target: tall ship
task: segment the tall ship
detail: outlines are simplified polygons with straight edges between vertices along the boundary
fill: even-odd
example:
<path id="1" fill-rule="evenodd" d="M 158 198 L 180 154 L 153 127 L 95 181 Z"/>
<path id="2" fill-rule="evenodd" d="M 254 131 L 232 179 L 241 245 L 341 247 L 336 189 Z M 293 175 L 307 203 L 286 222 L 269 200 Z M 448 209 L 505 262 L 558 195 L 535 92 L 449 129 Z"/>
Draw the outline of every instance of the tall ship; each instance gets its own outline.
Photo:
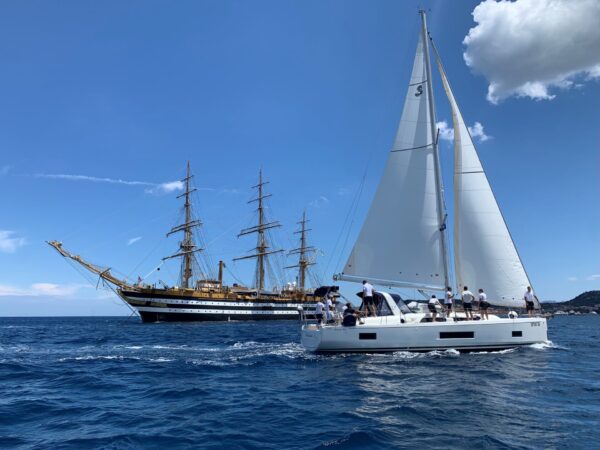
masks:
<path id="1" fill-rule="evenodd" d="M 248 203 L 256 203 L 257 224 L 241 230 L 237 237 L 256 235 L 257 239 L 253 253 L 235 258 L 234 261 L 254 259 L 256 263 L 254 286 L 249 288 L 240 284 L 225 285 L 223 281 L 224 262 L 219 260 L 217 277 L 211 276 L 211 268 L 206 265 L 210 261 L 200 259 L 206 249 L 197 245 L 196 232 L 203 224 L 194 214 L 191 194 L 196 190 L 192 184 L 193 176 L 188 162 L 186 176 L 182 181 L 185 191 L 176 198 L 183 198 L 183 223 L 173 227 L 166 236 L 182 234 L 178 249 L 174 254 L 161 258 L 163 262 L 175 259 L 180 261 L 179 283 L 175 286 L 147 284 L 140 277 L 135 284 L 112 274 L 111 269 L 93 264 L 83 258 L 68 251 L 60 241 L 47 242 L 64 257 L 75 262 L 99 277 L 130 307 L 139 314 L 143 322 L 183 321 L 291 320 L 300 318 L 300 314 L 311 314 L 315 307 L 314 290 L 307 287 L 309 267 L 314 264 L 315 247 L 307 245 L 308 221 L 304 212 L 298 224 L 299 246 L 289 251 L 287 255 L 298 256 L 297 263 L 284 269 L 297 268 L 297 281 L 268 290 L 266 280 L 267 274 L 272 271 L 268 257 L 284 251 L 273 248 L 268 237 L 268 230 L 281 227 L 280 222 L 267 219 L 264 200 L 272 195 L 265 192 L 266 183 L 260 170 L 258 182 L 253 188 L 258 195 Z"/>

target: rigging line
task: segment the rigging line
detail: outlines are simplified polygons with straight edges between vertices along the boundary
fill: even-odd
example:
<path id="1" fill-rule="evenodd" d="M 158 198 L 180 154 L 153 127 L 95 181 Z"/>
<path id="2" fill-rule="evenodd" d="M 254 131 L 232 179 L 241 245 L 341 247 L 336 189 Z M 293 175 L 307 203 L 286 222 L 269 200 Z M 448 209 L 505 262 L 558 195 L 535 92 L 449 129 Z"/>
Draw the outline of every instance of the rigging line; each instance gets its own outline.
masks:
<path id="1" fill-rule="evenodd" d="M 161 239 L 160 239 L 153 249 L 150 250 L 146 255 L 130 272 L 127 276 L 128 278 L 132 276 L 132 274 L 138 270 L 142 264 L 146 262 L 146 261 L 160 246 L 165 244 L 165 240 Z M 161 264 L 162 266 L 162 264 L 163 260 Z"/>
<path id="2" fill-rule="evenodd" d="M 358 193 L 357 200 L 354 206 L 354 211 L 351 216 L 351 221 L 349 225 L 344 243 L 340 252 L 336 266 L 334 269 L 337 273 L 339 270 L 340 264 L 348 242 L 350 234 L 352 230 L 356 216 L 356 213 L 358 209 L 359 202 L 362 192 L 364 188 L 364 182 L 366 178 L 366 172 L 365 177 Z"/>
<path id="3" fill-rule="evenodd" d="M 366 178 L 367 171 L 368 169 L 366 168 L 360 183 L 347 211 L 346 216 L 337 237 L 333 248 L 330 254 L 326 265 L 324 269 L 325 274 L 329 274 L 329 269 L 334 256 L 337 252 L 337 248 L 341 238 L 344 232 L 345 228 L 358 197 Z"/>

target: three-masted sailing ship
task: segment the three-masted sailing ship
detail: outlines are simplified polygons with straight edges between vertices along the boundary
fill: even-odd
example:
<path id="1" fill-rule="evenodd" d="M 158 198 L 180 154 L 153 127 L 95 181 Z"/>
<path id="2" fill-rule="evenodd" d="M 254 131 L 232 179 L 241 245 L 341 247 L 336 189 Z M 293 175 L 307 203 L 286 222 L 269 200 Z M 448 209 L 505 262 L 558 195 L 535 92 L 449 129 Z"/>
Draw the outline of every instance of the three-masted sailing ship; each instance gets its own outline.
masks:
<path id="1" fill-rule="evenodd" d="M 247 287 L 237 284 L 230 286 L 223 284 L 224 261 L 219 261 L 217 278 L 210 276 L 211 270 L 205 266 L 201 271 L 198 257 L 205 250 L 196 244 L 195 230 L 202 226 L 202 222 L 194 216 L 191 194 L 196 190 L 192 184 L 193 177 L 188 161 L 186 177 L 181 180 L 186 190 L 176 198 L 184 198 L 183 223 L 174 227 L 167 233 L 167 237 L 179 233 L 183 235 L 177 252 L 161 260 L 179 259 L 181 263 L 178 285 L 170 287 L 163 283 L 162 287 L 146 284 L 141 280 L 133 284 L 112 274 L 110 269 L 93 264 L 65 249 L 60 241 L 47 242 L 64 257 L 74 261 L 106 282 L 125 303 L 138 312 L 143 322 L 187 321 L 274 320 L 299 319 L 301 313 L 310 315 L 315 306 L 313 290 L 307 287 L 307 278 L 309 267 L 314 264 L 315 248 L 307 244 L 307 221 L 305 212 L 299 222 L 300 245 L 287 254 L 298 256 L 297 264 L 285 268 L 298 268 L 297 281 L 271 290 L 266 289 L 266 276 L 269 266 L 268 256 L 283 252 L 283 249 L 272 249 L 268 237 L 268 230 L 281 227 L 280 222 L 267 220 L 264 200 L 272 195 L 264 192 L 266 183 L 260 170 L 258 184 L 252 187 L 257 190 L 257 196 L 248 203 L 257 203 L 258 224 L 241 230 L 237 237 L 257 234 L 257 243 L 253 253 L 233 260 L 256 259 L 255 287 Z"/>

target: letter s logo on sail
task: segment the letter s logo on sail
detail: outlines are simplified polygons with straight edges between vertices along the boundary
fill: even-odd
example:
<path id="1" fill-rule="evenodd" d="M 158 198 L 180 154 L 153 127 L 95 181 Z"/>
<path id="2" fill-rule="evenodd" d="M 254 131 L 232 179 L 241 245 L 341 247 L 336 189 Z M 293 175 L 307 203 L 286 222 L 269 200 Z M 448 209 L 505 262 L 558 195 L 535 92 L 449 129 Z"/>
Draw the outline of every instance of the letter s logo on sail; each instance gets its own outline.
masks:
<path id="1" fill-rule="evenodd" d="M 419 85 L 417 88 L 417 93 L 416 91 L 415 96 L 419 96 L 423 93 L 423 89 L 422 85 Z"/>

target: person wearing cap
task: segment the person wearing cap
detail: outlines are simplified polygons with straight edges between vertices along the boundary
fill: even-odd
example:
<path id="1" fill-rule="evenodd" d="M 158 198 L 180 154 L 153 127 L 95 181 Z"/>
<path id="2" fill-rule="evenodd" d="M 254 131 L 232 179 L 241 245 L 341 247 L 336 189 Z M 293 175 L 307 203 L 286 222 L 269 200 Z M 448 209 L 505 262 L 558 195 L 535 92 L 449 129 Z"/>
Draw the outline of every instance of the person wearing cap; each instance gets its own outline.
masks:
<path id="1" fill-rule="evenodd" d="M 431 298 L 428 303 L 428 307 L 430 312 L 432 316 L 431 319 L 432 323 L 436 321 L 437 310 L 437 306 L 441 306 L 441 305 L 439 301 L 436 296 L 437 295 L 432 295 Z"/>

